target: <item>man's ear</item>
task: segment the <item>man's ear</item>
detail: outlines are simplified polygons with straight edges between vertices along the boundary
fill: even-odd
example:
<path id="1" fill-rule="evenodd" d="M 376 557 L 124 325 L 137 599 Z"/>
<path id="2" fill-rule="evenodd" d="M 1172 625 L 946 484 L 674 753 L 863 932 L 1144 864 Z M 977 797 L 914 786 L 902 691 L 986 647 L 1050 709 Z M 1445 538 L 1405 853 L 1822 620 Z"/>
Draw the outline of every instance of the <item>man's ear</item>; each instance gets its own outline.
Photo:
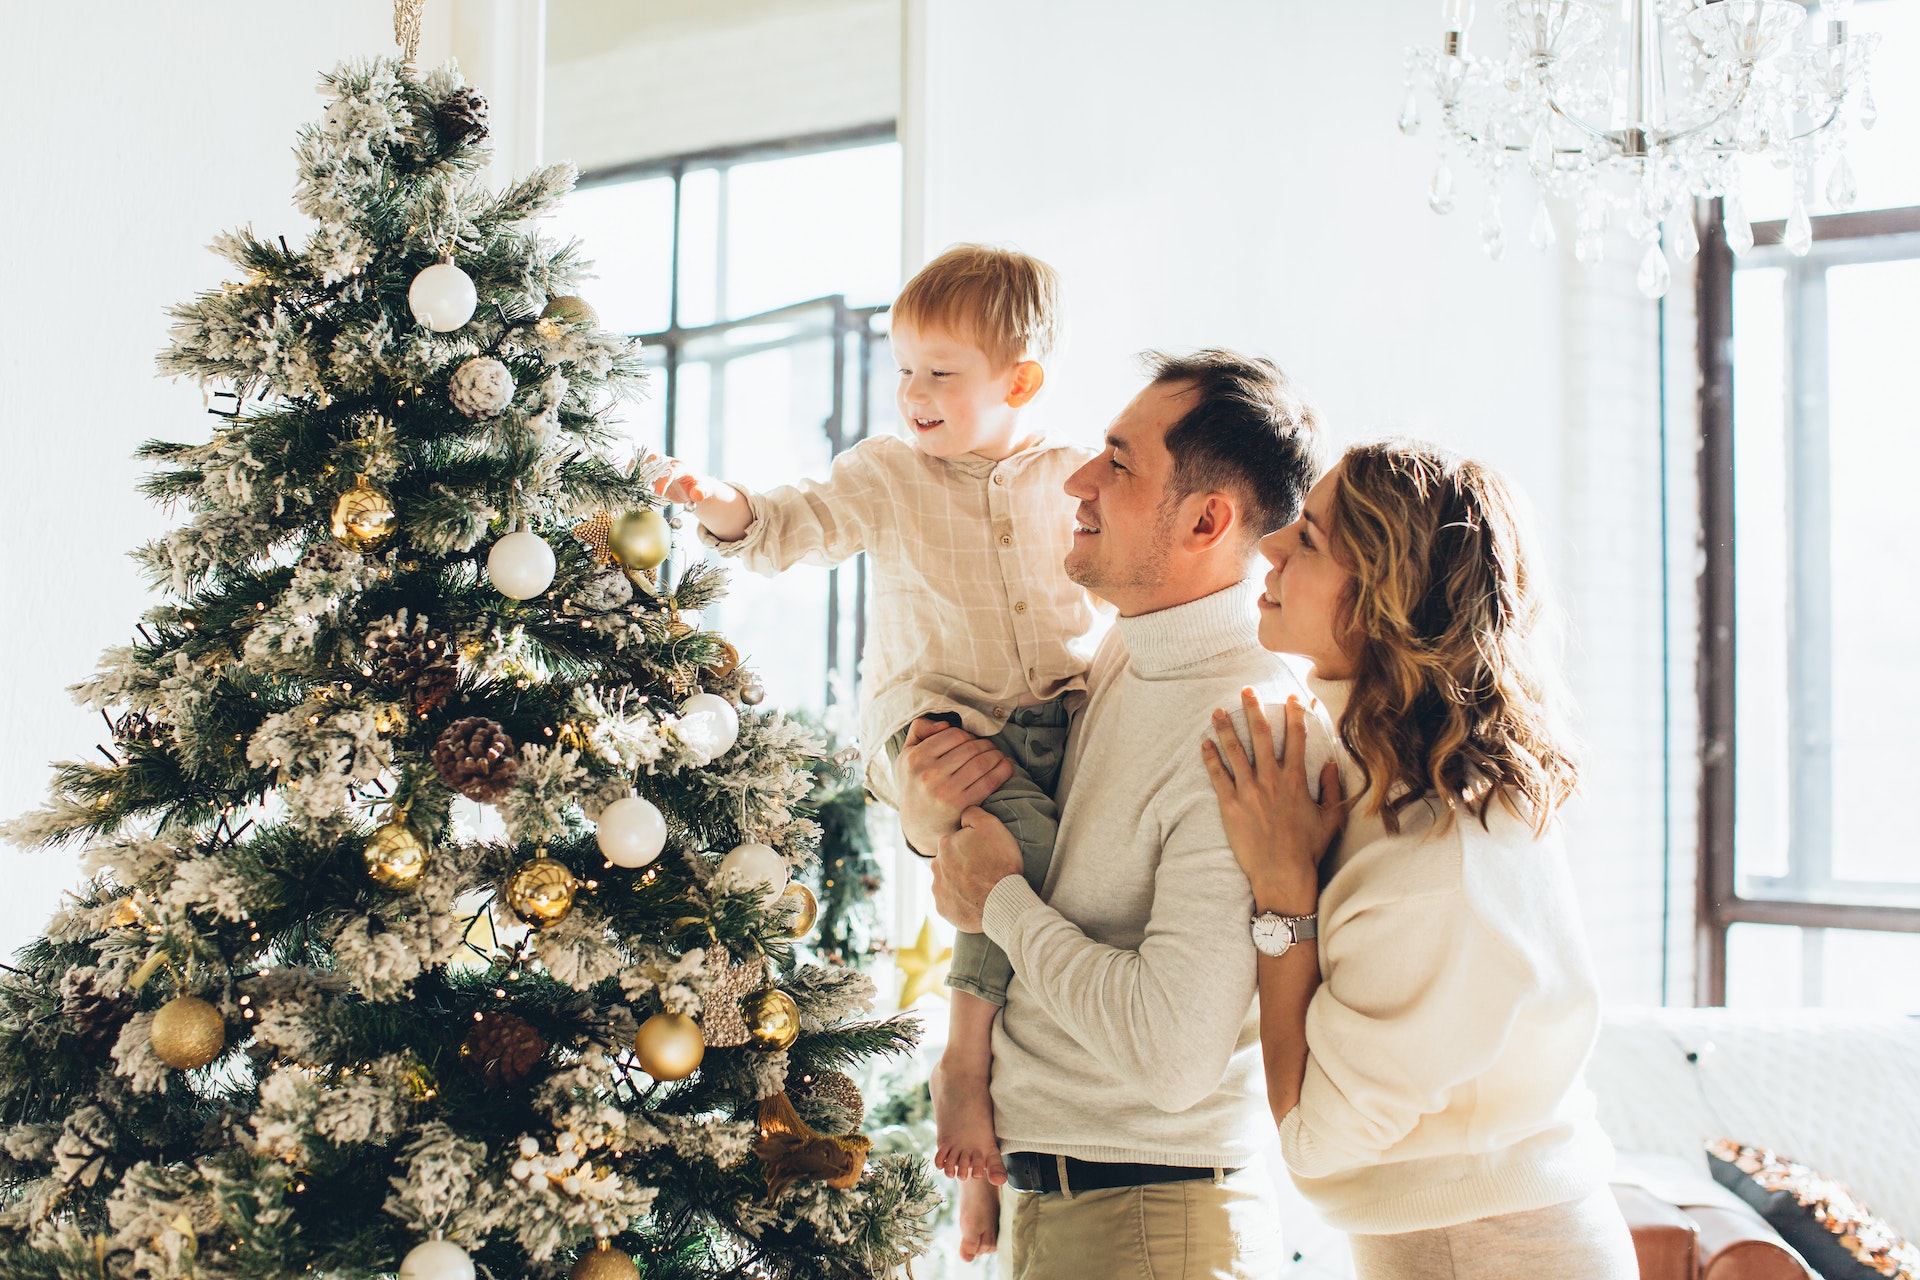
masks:
<path id="1" fill-rule="evenodd" d="M 1021 408 L 1030 403 L 1040 390 L 1045 380 L 1044 368 L 1037 362 L 1029 360 L 1016 365 L 1006 400 L 1008 407 Z"/>
<path id="2" fill-rule="evenodd" d="M 1237 506 L 1229 495 L 1216 491 L 1191 496 L 1185 501 L 1189 511 L 1189 521 L 1183 540 L 1188 551 L 1195 554 L 1202 554 L 1238 535 L 1239 515 Z"/>

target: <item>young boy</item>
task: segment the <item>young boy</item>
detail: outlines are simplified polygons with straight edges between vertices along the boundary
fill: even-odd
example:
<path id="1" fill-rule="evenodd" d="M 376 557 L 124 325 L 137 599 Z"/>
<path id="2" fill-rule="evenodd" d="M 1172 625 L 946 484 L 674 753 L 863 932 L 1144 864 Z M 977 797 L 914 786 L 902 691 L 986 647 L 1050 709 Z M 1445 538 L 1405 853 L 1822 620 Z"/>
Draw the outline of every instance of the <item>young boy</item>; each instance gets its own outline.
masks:
<path id="1" fill-rule="evenodd" d="M 1076 505 L 1061 486 L 1092 454 L 1021 430 L 1021 412 L 1040 390 L 1057 329 L 1057 277 L 1049 266 L 1017 251 L 961 244 L 938 256 L 909 281 L 891 309 L 891 344 L 899 369 L 897 400 L 905 435 L 865 439 L 836 459 L 829 477 L 755 493 L 689 472 L 677 462 L 659 488 L 668 499 L 691 507 L 703 542 L 767 575 L 800 563 L 832 566 L 864 550 L 870 555 L 875 590 L 862 671 L 861 731 L 869 789 L 885 801 L 893 798 L 892 764 L 903 748 L 935 728 L 916 719 L 944 720 L 990 740 L 1013 764 L 1012 776 L 982 805 L 1007 825 L 1022 846 L 1027 880 L 1043 889 L 1059 816 L 1053 798 L 1069 722 L 1068 698 L 1083 691 L 1094 640 L 1092 603 L 1063 573 Z M 998 1209 L 995 1187 L 1006 1179 L 994 1135 L 990 1090 L 992 1026 L 1012 973 L 1006 955 L 982 935 L 960 934 L 953 949 L 949 1040 L 933 1078 L 940 1168 L 963 1181 L 961 1254 L 968 1260 L 996 1245 Z"/>

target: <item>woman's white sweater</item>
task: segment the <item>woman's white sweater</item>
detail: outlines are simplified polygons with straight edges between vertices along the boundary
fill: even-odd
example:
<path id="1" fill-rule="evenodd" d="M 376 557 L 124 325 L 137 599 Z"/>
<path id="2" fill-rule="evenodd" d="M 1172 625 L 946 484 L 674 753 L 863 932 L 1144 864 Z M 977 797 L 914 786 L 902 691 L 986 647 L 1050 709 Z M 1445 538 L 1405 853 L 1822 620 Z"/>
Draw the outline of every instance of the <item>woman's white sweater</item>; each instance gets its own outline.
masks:
<path id="1" fill-rule="evenodd" d="M 1280 1126 L 1283 1150 L 1295 1183 L 1332 1226 L 1354 1233 L 1389 1234 L 1442 1227 L 1579 1199 L 1603 1184 L 1612 1159 L 1582 1075 L 1599 1022 L 1597 987 L 1559 829 L 1540 837 L 1496 801 L 1485 824 L 1467 815 L 1440 830 L 1433 802 L 1404 808 L 1395 834 L 1361 800 L 1335 849 L 1333 872 L 1319 900 L 1319 952 L 1323 981 L 1308 1009 L 1306 1029 L 1310 1053 L 1300 1102 Z M 1349 689 L 1343 684 L 1314 680 L 1312 687 L 1338 723 Z"/>

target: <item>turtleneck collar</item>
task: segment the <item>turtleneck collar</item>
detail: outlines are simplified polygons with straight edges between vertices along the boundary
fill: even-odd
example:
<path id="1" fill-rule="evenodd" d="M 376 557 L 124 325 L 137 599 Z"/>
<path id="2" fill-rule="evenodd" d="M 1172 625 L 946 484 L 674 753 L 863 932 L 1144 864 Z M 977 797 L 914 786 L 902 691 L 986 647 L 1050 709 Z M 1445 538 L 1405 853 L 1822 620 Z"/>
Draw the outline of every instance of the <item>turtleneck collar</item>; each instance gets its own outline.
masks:
<path id="1" fill-rule="evenodd" d="M 1168 675 L 1218 656 L 1258 646 L 1258 617 L 1253 600 L 1258 581 L 1248 580 L 1196 600 L 1151 613 L 1118 618 L 1115 624 L 1126 642 L 1130 665 L 1139 676 L 1153 678 Z"/>
<path id="2" fill-rule="evenodd" d="M 1337 726 L 1344 714 L 1352 693 L 1353 684 L 1351 680 L 1338 680 L 1326 679 L 1310 671 L 1305 680 L 1308 689 L 1322 705 L 1333 723 Z"/>

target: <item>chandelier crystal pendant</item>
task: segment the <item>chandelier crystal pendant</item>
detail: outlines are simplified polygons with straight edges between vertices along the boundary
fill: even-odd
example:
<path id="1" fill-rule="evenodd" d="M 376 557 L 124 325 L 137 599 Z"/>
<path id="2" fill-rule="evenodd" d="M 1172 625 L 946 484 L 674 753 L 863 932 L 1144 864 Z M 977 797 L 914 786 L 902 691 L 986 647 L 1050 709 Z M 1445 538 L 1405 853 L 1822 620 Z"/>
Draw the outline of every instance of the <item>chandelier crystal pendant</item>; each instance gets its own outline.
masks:
<path id="1" fill-rule="evenodd" d="M 1677 257 L 1684 262 L 1699 250 L 1692 217 L 1695 198 L 1725 197 L 1727 242 L 1738 253 L 1753 245 L 1740 187 L 1742 157 L 1762 157 L 1793 174 L 1795 197 L 1784 239 L 1789 252 L 1805 254 L 1812 243 L 1807 203 L 1819 189 L 1835 211 L 1851 206 L 1856 187 L 1845 149 L 1846 118 L 1870 130 L 1875 120 L 1868 61 L 1879 36 L 1850 31 L 1851 0 L 1821 0 L 1819 23 L 1798 0 L 1500 0 L 1496 7 L 1507 47 L 1499 54 L 1468 51 L 1473 0 L 1443 0 L 1441 46 L 1407 50 L 1407 92 L 1397 124 L 1404 135 L 1419 131 L 1423 96 L 1438 102 L 1439 159 L 1428 189 L 1428 205 L 1439 214 L 1454 208 L 1454 155 L 1482 172 L 1489 186 L 1478 229 L 1486 252 L 1497 259 L 1505 246 L 1500 197 L 1507 178 L 1524 169 L 1538 194 L 1527 239 L 1541 250 L 1558 240 L 1548 196 L 1562 198 L 1574 209 L 1574 254 L 1586 266 L 1602 261 L 1606 228 L 1616 222 L 1645 247 L 1637 284 L 1649 298 L 1663 295 L 1672 279 L 1661 242 L 1662 223 Z"/>

